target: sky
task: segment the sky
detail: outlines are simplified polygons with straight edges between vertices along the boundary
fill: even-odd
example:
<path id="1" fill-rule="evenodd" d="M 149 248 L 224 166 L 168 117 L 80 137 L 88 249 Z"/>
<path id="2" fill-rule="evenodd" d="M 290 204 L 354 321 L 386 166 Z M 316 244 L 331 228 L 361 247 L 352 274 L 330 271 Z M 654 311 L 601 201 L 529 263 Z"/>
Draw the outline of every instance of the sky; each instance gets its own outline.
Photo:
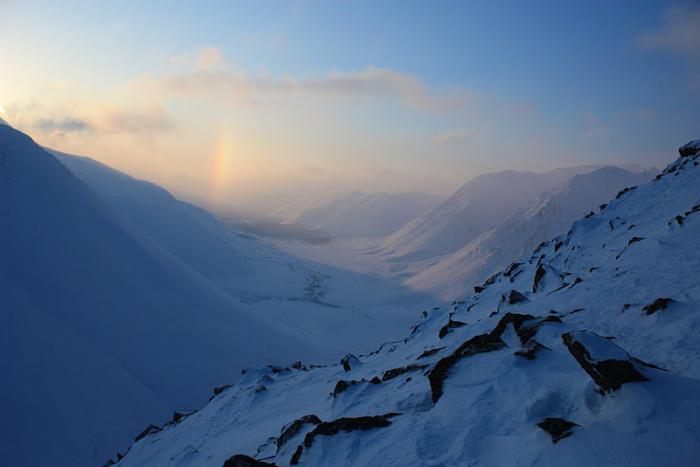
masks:
<path id="1" fill-rule="evenodd" d="M 578 164 L 629 163 L 662 166 L 671 161 L 679 144 L 700 137 L 700 2 L 631 0 L 603 1 L 264 1 L 152 1 L 0 0 L 0 116 L 44 145 L 67 152 L 86 155 L 132 175 L 162 184 L 178 195 L 221 212 L 238 207 L 264 210 L 270 205 L 346 191 L 419 191 L 447 195 L 477 174 L 501 170 L 541 170 Z"/>

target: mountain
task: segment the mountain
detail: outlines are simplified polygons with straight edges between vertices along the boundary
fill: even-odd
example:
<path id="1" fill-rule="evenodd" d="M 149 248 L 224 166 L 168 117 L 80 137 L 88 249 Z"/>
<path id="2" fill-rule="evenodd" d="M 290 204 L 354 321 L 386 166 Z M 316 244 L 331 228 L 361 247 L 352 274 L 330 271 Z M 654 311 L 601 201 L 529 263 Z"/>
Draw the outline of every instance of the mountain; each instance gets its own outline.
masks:
<path id="1" fill-rule="evenodd" d="M 421 193 L 363 193 L 355 192 L 340 197 L 323 206 L 306 210 L 294 222 L 298 224 L 321 230 L 335 236 L 356 237 L 382 237 L 392 233 L 412 219 L 438 204 L 442 200 L 438 196 Z"/>
<path id="2" fill-rule="evenodd" d="M 508 265 L 509 261 L 519 258 L 531 251 L 541 242 L 566 232 L 572 222 L 603 204 L 623 188 L 647 182 L 657 174 L 655 170 L 632 172 L 616 167 L 604 167 L 585 174 L 577 175 L 568 180 L 564 184 L 538 196 L 497 226 L 482 234 L 457 251 L 445 257 L 430 267 L 424 269 L 406 282 L 413 287 L 434 293 L 446 299 L 453 299 L 472 287 L 481 283 L 487 277 Z"/>
<path id="3" fill-rule="evenodd" d="M 130 441 L 146 421 L 170 415 L 175 408 L 185 408 L 202 403 L 210 389 L 248 365 L 262 361 L 280 362 L 315 355 L 309 346 L 282 327 L 260 319 L 242 309 L 237 302 L 148 237 L 138 227 L 113 212 L 103 200 L 51 155 L 22 133 L 6 125 L 0 125 L 0 279 L 0 373 L 5 381 L 0 390 L 0 409 L 3 419 L 0 465 L 9 467 L 56 465 L 89 466 L 97 464 Z"/>
<path id="4" fill-rule="evenodd" d="M 176 198 L 156 184 L 136 179 L 89 158 L 50 151 L 75 175 L 93 189 L 112 211 L 180 261 L 238 301 L 237 308 L 283 326 L 313 346 L 323 358 L 334 359 L 351 349 L 358 351 L 368 350 L 380 339 L 400 336 L 412 317 L 405 312 L 407 305 L 433 304 L 434 298 L 403 286 L 368 276 L 300 259 L 278 250 L 250 235 L 237 222 L 224 223 L 206 211 Z"/>
<path id="5" fill-rule="evenodd" d="M 700 254 L 696 245 L 700 234 L 700 140 L 682 148 L 681 156 L 650 183 L 622 192 L 598 213 L 576 221 L 568 233 L 543 243 L 526 259 L 511 265 L 451 307 L 424 312 L 404 340 L 387 343 L 368 355 L 347 356 L 339 364 L 274 370 L 266 367 L 250 368 L 237 384 L 217 395 L 203 409 L 136 442 L 119 466 L 223 465 L 228 466 L 257 465 L 250 458 L 278 466 L 293 465 L 556 465 L 579 466 L 602 465 L 693 465 L 700 456 L 700 339 L 695 338 L 700 329 Z"/>
<path id="6" fill-rule="evenodd" d="M 505 220 L 526 202 L 566 181 L 573 176 L 593 170 L 595 166 L 584 166 L 569 168 L 557 169 L 542 173 L 510 171 L 481 175 L 468 182 L 443 203 L 411 221 L 382 241 L 380 251 L 394 261 L 417 261 L 453 253 L 484 232 Z"/>

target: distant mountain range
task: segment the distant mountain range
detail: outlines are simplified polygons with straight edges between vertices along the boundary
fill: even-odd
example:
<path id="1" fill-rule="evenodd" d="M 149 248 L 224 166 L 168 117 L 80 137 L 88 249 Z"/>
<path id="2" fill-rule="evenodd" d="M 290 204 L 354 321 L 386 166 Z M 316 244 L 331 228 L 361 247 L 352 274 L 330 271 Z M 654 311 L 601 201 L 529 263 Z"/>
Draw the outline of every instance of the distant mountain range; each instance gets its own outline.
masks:
<path id="1" fill-rule="evenodd" d="M 455 252 L 441 258 L 433 265 L 422 270 L 406 282 L 412 286 L 450 299 L 459 296 L 505 266 L 511 261 L 527 254 L 540 242 L 566 232 L 572 222 L 591 211 L 597 211 L 599 207 L 622 189 L 650 181 L 657 174 L 656 170 L 633 172 L 616 167 L 604 167 L 587 173 L 575 175 L 559 186 L 537 196 L 497 225 L 481 234 Z"/>
<path id="2" fill-rule="evenodd" d="M 440 197 L 423 193 L 363 193 L 355 192 L 340 197 L 323 206 L 304 211 L 294 222 L 304 226 L 321 230 L 335 236 L 352 237 L 382 237 L 392 233 L 417 216 L 439 204 L 443 200 Z"/>

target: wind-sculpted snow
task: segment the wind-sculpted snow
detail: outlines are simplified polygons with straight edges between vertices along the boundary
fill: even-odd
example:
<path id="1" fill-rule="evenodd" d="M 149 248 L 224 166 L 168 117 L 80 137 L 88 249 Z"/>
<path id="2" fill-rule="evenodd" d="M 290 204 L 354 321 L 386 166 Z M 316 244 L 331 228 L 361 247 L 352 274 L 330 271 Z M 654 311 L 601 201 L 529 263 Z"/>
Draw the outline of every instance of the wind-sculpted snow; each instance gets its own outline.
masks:
<path id="1" fill-rule="evenodd" d="M 656 180 L 623 193 L 596 212 L 576 221 L 567 234 L 542 243 L 533 253 L 497 274 L 448 309 L 426 310 L 404 340 L 387 344 L 347 365 L 301 366 L 276 371 L 268 367 L 250 368 L 234 386 L 221 392 L 202 410 L 135 443 L 119 466 L 199 466 L 222 465 L 235 454 L 278 465 L 346 465 L 371 466 L 442 465 L 567 465 L 692 466 L 700 457 L 700 282 L 696 271 L 700 271 L 700 214 L 692 209 L 700 204 L 700 155 L 686 155 L 670 165 Z M 303 423 L 290 435 L 284 429 L 308 414 L 337 428 L 317 437 L 318 423 Z M 340 429 L 347 423 L 357 423 L 361 430 Z M 449 322 L 464 323 L 441 333 Z M 682 224 L 675 221 L 677 215 L 685 216 Z M 284 433 L 285 443 L 275 443 Z"/>

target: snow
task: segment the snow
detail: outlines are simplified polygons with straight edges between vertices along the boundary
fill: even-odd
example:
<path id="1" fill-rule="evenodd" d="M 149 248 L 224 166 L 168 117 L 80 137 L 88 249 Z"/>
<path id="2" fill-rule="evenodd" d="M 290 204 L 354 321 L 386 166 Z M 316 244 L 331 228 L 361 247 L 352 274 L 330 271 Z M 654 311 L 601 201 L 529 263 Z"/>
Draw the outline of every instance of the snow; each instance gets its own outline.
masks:
<path id="1" fill-rule="evenodd" d="M 367 351 L 382 339 L 400 337 L 408 324 L 415 318 L 418 308 L 436 302 L 431 297 L 387 281 L 296 258 L 237 231 L 235 226 L 227 225 L 206 211 L 177 199 L 159 186 L 133 178 L 88 158 L 51 151 L 54 155 L 103 199 L 114 212 L 135 226 L 174 256 L 240 302 L 239 307 L 284 327 L 315 347 L 324 359 L 336 359 L 348 351 L 358 352 Z"/>
<path id="2" fill-rule="evenodd" d="M 528 203 L 500 224 L 484 233 L 455 252 L 442 258 L 434 264 L 407 280 L 407 284 L 420 290 L 429 291 L 448 300 L 454 299 L 463 291 L 481 283 L 486 278 L 506 266 L 508 262 L 519 258 L 531 251 L 541 242 L 566 232 L 572 222 L 591 211 L 598 210 L 599 206 L 611 198 L 621 189 L 647 182 L 652 179 L 656 171 L 631 172 L 617 167 L 604 167 L 588 173 L 574 176 L 563 184 L 539 196 Z"/>
<path id="3" fill-rule="evenodd" d="M 294 222 L 311 228 L 322 230 L 334 236 L 351 237 L 383 237 L 394 232 L 408 222 L 429 209 L 434 207 L 443 200 L 437 196 L 420 193 L 359 193 L 355 192 L 338 198 L 322 206 L 304 211 Z"/>
<path id="4" fill-rule="evenodd" d="M 510 171 L 481 175 L 468 182 L 445 202 L 415 219 L 382 241 L 382 252 L 393 261 L 418 261 L 454 252 L 479 235 L 498 224 L 517 211 L 525 200 L 529 200 L 561 184 L 574 175 L 594 170 L 592 165 L 572 168 L 558 169 L 542 173 Z"/>
<path id="5" fill-rule="evenodd" d="M 202 404 L 210 388 L 236 376 L 242 367 L 261 361 L 282 363 L 319 354 L 286 328 L 255 316 L 124 219 L 112 213 L 107 205 L 58 161 L 23 134 L 7 126 L 0 126 L 0 220 L 0 307 L 4 319 L 0 330 L 0 372 L 5 382 L 0 390 L 0 410 L 3 414 L 0 466 L 74 465 L 82 466 L 99 464 L 128 443 L 147 421 L 166 417 L 175 408 Z"/>
<path id="6" fill-rule="evenodd" d="M 263 367 L 251 368 L 242 379 L 191 416 L 135 443 L 119 466 L 220 465 L 233 454 L 246 454 L 281 466 L 288 465 L 298 446 L 302 446 L 300 465 L 557 465 L 578 466 L 601 465 L 694 465 L 700 456 L 700 340 L 696 337 L 700 329 L 700 256 L 696 245 L 700 232 L 700 158 L 692 155 L 673 162 L 656 180 L 621 194 L 598 213 L 574 222 L 570 232 L 544 243 L 528 257 L 494 277 L 479 294 L 466 293 L 452 307 L 429 310 L 404 339 L 384 345 L 346 372 L 341 364 L 276 371 Z M 561 340 L 564 333 L 571 333 L 591 348 L 591 356 L 607 359 L 636 358 L 663 369 L 644 366 L 641 370 L 648 381 L 624 383 L 617 391 L 601 391 Z M 314 427 L 308 424 L 278 451 L 272 444 L 284 426 L 305 415 L 315 414 L 323 421 L 391 413 L 399 413 L 384 427 L 315 437 L 312 446 L 303 446 L 304 435 Z M 443 381 L 443 393 L 435 402 L 428 376 L 438 363 L 476 336 L 495 333 L 507 313 L 529 314 L 537 318 L 506 326 L 500 337 L 504 344 L 482 352 L 476 351 L 453 362 Z M 561 418 L 578 424 L 570 436 L 553 443 L 550 435 L 536 425 L 545 418 Z M 521 335 L 528 329 L 537 329 L 533 339 L 542 346 L 533 361 L 514 354 L 523 344 Z M 428 366 L 376 384 L 368 382 L 390 369 L 420 363 Z M 648 316 L 643 308 L 661 296 L 676 300 L 665 309 Z M 437 334 L 450 318 L 465 323 L 440 339 Z M 331 395 L 338 380 L 358 381 L 336 396 Z M 503 298 L 518 290 L 527 299 L 511 305 Z M 532 289 L 538 267 L 544 267 L 543 287 Z M 440 349 L 420 359 L 427 349 Z"/>

